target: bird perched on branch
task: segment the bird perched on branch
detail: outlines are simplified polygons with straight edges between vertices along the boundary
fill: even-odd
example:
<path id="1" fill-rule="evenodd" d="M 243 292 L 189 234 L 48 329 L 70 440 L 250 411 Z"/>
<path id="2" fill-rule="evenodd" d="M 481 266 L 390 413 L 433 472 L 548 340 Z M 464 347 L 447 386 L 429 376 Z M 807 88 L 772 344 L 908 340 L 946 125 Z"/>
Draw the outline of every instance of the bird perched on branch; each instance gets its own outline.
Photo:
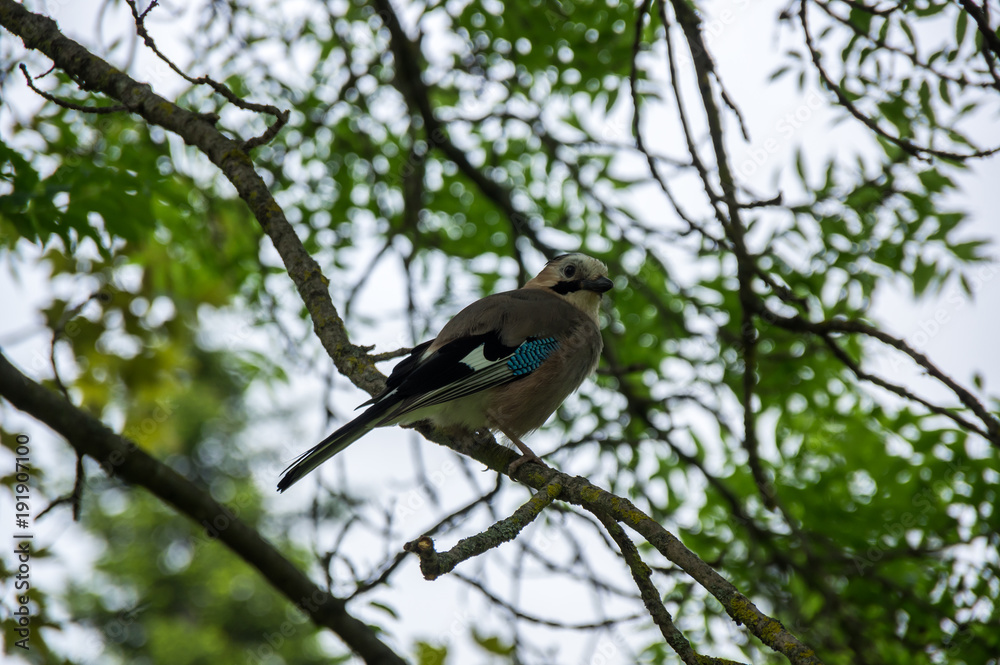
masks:
<path id="1" fill-rule="evenodd" d="M 503 434 L 524 454 L 510 466 L 511 471 L 527 461 L 541 461 L 519 438 L 541 426 L 558 407 L 596 368 L 603 344 L 597 321 L 601 296 L 613 286 L 603 262 L 577 252 L 553 258 L 538 275 L 519 289 L 488 296 L 463 309 L 431 340 L 418 345 L 393 370 L 382 393 L 361 405 L 369 408 L 302 455 L 286 469 L 277 486 L 281 492 L 375 427 L 430 421 L 441 428 L 460 428 L 470 431 L 489 429 Z"/>

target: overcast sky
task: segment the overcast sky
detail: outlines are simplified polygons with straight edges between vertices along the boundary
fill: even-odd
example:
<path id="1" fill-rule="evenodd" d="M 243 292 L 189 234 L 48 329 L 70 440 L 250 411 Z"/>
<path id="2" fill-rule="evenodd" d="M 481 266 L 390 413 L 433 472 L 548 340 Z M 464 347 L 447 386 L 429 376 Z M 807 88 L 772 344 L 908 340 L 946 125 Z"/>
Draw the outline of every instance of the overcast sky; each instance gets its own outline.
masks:
<path id="1" fill-rule="evenodd" d="M 733 151 L 733 162 L 751 187 L 765 197 L 775 195 L 773 173 L 783 170 L 779 185 L 793 172 L 792 155 L 797 145 L 816 158 L 863 140 L 864 132 L 853 119 L 831 128 L 828 95 L 814 88 L 800 93 L 787 82 L 777 84 L 767 81 L 780 56 L 782 39 L 775 20 L 782 3 L 772 1 L 722 0 L 705 4 L 708 39 L 723 81 L 746 118 L 752 141 Z M 1000 271 L 990 264 L 978 273 L 979 292 L 971 303 L 950 284 L 940 296 L 913 304 L 906 284 L 880 291 L 873 310 L 888 330 L 925 351 L 947 374 L 968 385 L 973 371 L 982 374 L 989 392 L 1000 393 L 1000 346 L 994 341 L 1000 302 Z M 52 298 L 44 270 L 25 269 L 14 279 L 7 256 L 0 259 L 0 344 L 10 359 L 35 378 L 49 377 L 47 335 L 25 335 L 41 322 L 37 311 Z M 403 616 L 397 636 L 407 645 L 410 638 L 466 633 L 470 609 L 461 586 L 442 579 L 429 588 L 412 567 L 398 575 L 391 597 Z M 345 476 L 362 492 L 408 482 L 412 433 L 390 430 L 377 432 L 340 458 Z M 962 204 L 973 216 L 968 235 L 998 240 L 997 222 L 1000 158 L 979 161 L 962 179 Z M 35 464 L 72 473 L 72 461 L 66 445 L 57 441 L 47 430 L 6 410 L 4 428 L 29 432 Z M 65 513 L 37 524 L 37 546 L 51 545 L 76 567 L 86 564 L 86 535 L 67 522 Z M 93 2 L 35 2 L 35 10 L 48 10 L 64 31 L 88 45 L 94 44 Z M 424 443 L 428 468 L 441 479 L 446 505 L 460 502 L 470 489 L 447 452 Z M 0 133 L 11 125 L 9 102 L 21 112 L 38 106 L 20 80 L 11 80 L 4 91 L 9 100 L 0 109 Z M 180 86 L 150 56 L 140 51 L 137 71 L 155 74 L 157 92 L 168 96 Z M 401 500 L 413 503 L 412 523 L 415 535 L 434 518 L 435 512 L 414 489 Z M 281 443 L 291 449 L 323 431 L 318 409 L 297 425 L 297 435 Z M 647 124 L 652 145 L 669 148 L 677 146 L 677 127 L 653 120 Z M 587 662 L 585 654 L 608 648 L 607 644 L 583 644 L 567 635 L 563 662 Z M 181 22 L 156 29 L 157 41 L 166 52 L 180 52 Z M 319 384 L 314 377 L 296 383 L 289 389 L 290 401 L 316 399 Z M 983 122 L 976 133 L 981 146 L 1000 144 L 1000 124 Z M 114 32 L 130 29 L 126 11 L 110 12 L 105 22 L 107 43 Z M 912 366 L 896 364 L 888 357 L 876 368 L 889 376 L 914 377 Z M 44 586 L 55 589 L 69 570 L 47 567 L 37 572 Z M 71 631 L 69 639 L 97 659 L 96 644 L 82 631 Z M 546 607 L 542 583 L 524 596 L 525 607 Z M 381 331 L 357 343 L 389 342 L 398 339 L 399 331 Z M 283 498 L 282 509 L 296 510 L 308 497 L 291 492 Z M 393 292 L 393 283 L 371 283 L 368 292 Z M 611 662 L 629 662 L 624 652 L 614 647 Z M 8 522 L 0 524 L 3 542 L 11 542 Z M 541 434 L 542 444 L 533 446 L 542 453 L 553 442 Z M 387 450 L 401 453 L 389 455 L 400 467 L 387 469 Z M 5 450 L 0 456 L 4 470 L 13 465 Z M 261 486 L 271 487 L 280 469 L 275 469 L 274 478 L 261 478 Z M 479 486 L 488 488 L 493 480 L 480 473 Z M 346 414 L 354 405 L 348 395 L 340 411 Z M 0 514 L 11 514 L 4 493 Z M 451 495 L 446 488 L 458 484 L 464 489 Z M 649 199 L 646 206 L 662 206 L 662 202 Z M 925 394 L 942 395 L 931 385 Z M 10 566 L 11 556 L 5 547 L 3 557 Z M 544 534 L 529 533 L 527 537 L 544 538 Z M 788 116 L 798 119 L 791 127 Z M 584 602 L 581 617 L 589 610 Z"/>

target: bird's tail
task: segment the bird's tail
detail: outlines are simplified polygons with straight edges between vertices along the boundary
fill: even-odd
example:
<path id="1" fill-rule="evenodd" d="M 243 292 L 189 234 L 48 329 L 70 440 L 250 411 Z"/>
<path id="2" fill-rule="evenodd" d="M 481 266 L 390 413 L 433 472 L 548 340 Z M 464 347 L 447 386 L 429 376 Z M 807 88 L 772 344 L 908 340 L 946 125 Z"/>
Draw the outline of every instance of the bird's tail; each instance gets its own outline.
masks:
<path id="1" fill-rule="evenodd" d="M 386 409 L 381 405 L 374 405 L 358 417 L 337 430 L 315 446 L 303 454 L 284 470 L 283 474 L 277 485 L 278 492 L 283 492 L 328 459 L 343 450 L 378 425 L 378 421 L 385 413 Z"/>

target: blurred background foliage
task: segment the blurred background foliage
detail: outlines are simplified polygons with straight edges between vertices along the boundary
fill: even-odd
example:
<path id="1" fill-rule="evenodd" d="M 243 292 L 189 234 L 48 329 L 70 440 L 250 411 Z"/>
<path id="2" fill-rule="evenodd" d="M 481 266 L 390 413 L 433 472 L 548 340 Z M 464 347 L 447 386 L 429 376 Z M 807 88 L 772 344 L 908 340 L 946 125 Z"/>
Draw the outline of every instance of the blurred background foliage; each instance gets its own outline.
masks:
<path id="1" fill-rule="evenodd" d="M 867 337 L 793 331 L 764 315 L 753 318 L 752 397 L 746 398 L 747 334 L 731 225 L 740 224 L 759 271 L 749 286 L 776 316 L 886 324 L 871 311 L 875 293 L 904 280 L 917 300 L 955 285 L 971 298 L 989 264 L 986 242 L 970 235 L 956 180 L 979 153 L 974 123 L 996 116 L 1000 92 L 992 44 L 960 4 L 933 0 L 880 7 L 834 0 L 774 6 L 775 27 L 787 48 L 772 78 L 809 89 L 825 78 L 838 123 L 864 121 L 866 139 L 779 165 L 773 183 L 781 199 L 762 201 L 737 180 L 738 221 L 724 205 L 717 158 L 739 142 L 739 121 L 712 84 L 726 136 L 713 144 L 690 64 L 704 53 L 678 28 L 677 3 L 661 8 L 612 0 L 497 2 L 286 2 L 219 0 L 189 11 L 188 53 L 171 54 L 194 75 L 209 74 L 247 99 L 291 110 L 289 126 L 252 156 L 305 246 L 321 264 L 355 344 L 388 327 L 404 331 L 386 351 L 420 342 L 475 296 L 512 287 L 537 269 L 548 252 L 579 249 L 605 260 L 618 284 L 603 313 L 607 353 L 597 380 L 564 406 L 552 426 L 551 463 L 628 496 L 832 664 L 997 663 L 1000 652 L 997 446 L 926 403 L 987 429 L 953 394 L 939 390 L 922 402 L 871 387 L 872 357 L 888 353 L 911 373 L 878 375 L 889 382 L 920 374 L 911 360 Z M 393 582 L 399 544 L 420 534 L 383 529 L 384 561 L 354 570 L 350 538 L 324 551 L 302 533 L 347 532 L 354 521 L 390 521 L 385 506 L 320 486 L 309 514 L 276 519 L 269 478 L 291 451 L 241 443 L 258 427 L 297 419 L 320 404 L 269 402 L 305 374 L 326 383 L 328 409 L 343 416 L 351 402 L 331 404 L 336 382 L 299 302 L 247 208 L 201 155 L 134 116 L 84 114 L 32 99 L 6 116 L 0 148 L 0 250 L 15 275 L 29 264 L 44 265 L 51 289 L 35 334 L 52 338 L 55 362 L 35 374 L 227 503 L 237 502 L 245 518 L 344 596 Z M 87 638 L 100 663 L 315 663 L 347 658 L 342 644 L 325 639 L 236 557 L 149 496 L 124 488 L 89 465 L 81 521 L 97 553 L 91 576 L 33 594 L 45 629 L 34 634 L 29 662 L 87 662 L 71 646 Z M 784 661 L 753 640 L 717 628 L 730 620 L 692 581 L 657 563 L 657 579 L 675 617 L 699 651 L 759 663 Z M 517 629 L 473 626 L 461 627 L 477 662 L 551 662 L 557 631 L 526 641 Z M 266 118 L 235 109 L 205 86 L 183 90 L 179 104 L 221 117 L 220 128 L 245 139 L 263 132 Z M 613 580 L 578 554 L 548 558 L 521 543 L 526 558 L 602 595 Z M 106 1 L 123 41 L 87 45 L 157 87 L 160 69 L 137 66 L 124 4 Z M 649 627 L 627 622 L 588 629 L 631 634 L 621 662 L 674 662 Z M 4 93 L 23 84 L 15 69 L 22 60 L 37 74 L 49 66 L 8 39 L 3 47 Z M 399 646 L 416 663 L 459 662 L 446 642 L 417 639 Z M 406 295 L 398 305 L 382 310 L 358 302 L 369 283 L 387 281 Z M 549 539 L 575 543 L 589 527 L 571 515 L 548 514 Z M 57 70 L 38 82 L 60 98 L 102 106 Z M 37 477 L 53 500 L 72 486 L 72 464 Z M 175 27 L 180 8 L 164 2 L 147 20 L 154 37 Z M 388 632 L 408 619 L 382 597 L 368 602 Z M 660 178 L 652 177 L 631 123 L 636 102 L 645 115 L 639 125 Z M 507 485 L 484 500 L 484 515 L 524 491 Z M 983 398 L 994 413 L 998 404 L 973 377 L 955 377 Z M 515 596 L 505 601 L 529 616 L 544 614 Z M 750 451 L 743 409 L 756 413 Z M 641 611 L 634 593 L 615 596 Z M 388 29 L 398 10 L 403 33 Z M 13 624 L 4 598 L 4 634 Z M 694 140 L 684 141 L 682 114 Z"/>

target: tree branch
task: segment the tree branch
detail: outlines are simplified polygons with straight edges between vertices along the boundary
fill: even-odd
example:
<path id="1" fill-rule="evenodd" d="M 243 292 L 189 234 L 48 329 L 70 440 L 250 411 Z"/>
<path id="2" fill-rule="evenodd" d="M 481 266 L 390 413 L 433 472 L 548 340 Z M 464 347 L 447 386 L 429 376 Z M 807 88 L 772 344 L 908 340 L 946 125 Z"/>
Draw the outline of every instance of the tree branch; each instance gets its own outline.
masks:
<path id="1" fill-rule="evenodd" d="M 31 13 L 12 0 L 0 0 L 0 23 L 22 38 L 26 46 L 43 52 L 85 88 L 103 92 L 147 120 L 181 136 L 188 143 L 201 149 L 235 186 L 273 242 L 312 317 L 316 333 L 339 370 L 356 385 L 372 393 L 382 387 L 385 378 L 375 369 L 366 349 L 353 345 L 327 291 L 327 282 L 258 175 L 241 144 L 223 135 L 206 119 L 164 99 L 61 34 L 53 20 Z M 786 655 L 796 665 L 814 665 L 820 662 L 815 653 L 775 620 L 761 612 L 738 590 L 664 528 L 629 502 L 587 482 L 537 465 L 523 465 L 515 478 L 540 491 L 551 481 L 562 487 L 561 499 L 606 514 L 632 528 L 717 598 L 731 617 L 773 649 Z M 106 428 L 103 424 L 26 379 L 3 359 L 0 390 L 13 404 L 44 420 L 125 479 L 145 486 L 198 521 L 226 515 L 224 509 L 193 485 Z M 370 656 L 369 662 L 402 662 L 370 630 L 345 612 L 344 603 L 313 584 L 251 529 L 234 519 L 219 537 L 254 565 L 290 598 L 311 599 L 316 592 L 320 602 L 310 611 L 316 622 L 344 629 L 341 635 L 357 652 Z M 416 428 L 429 439 L 444 444 L 503 473 L 514 454 L 499 446 L 475 443 L 470 439 L 449 440 L 424 423 Z M 410 53 L 398 50 L 408 43 L 386 0 L 376 0 L 388 20 L 398 67 L 406 67 Z M 427 129 L 442 129 L 437 138 L 449 159 L 456 148 L 447 138 L 428 103 L 420 103 Z M 509 204 L 509 192 L 474 169 L 468 175 L 481 186 L 485 194 Z M 723 179 L 723 191 L 736 223 L 739 212 L 729 177 Z M 422 88 L 418 71 L 412 85 Z"/>
<path id="2" fill-rule="evenodd" d="M 482 533 L 460 540 L 453 548 L 443 553 L 436 552 L 433 541 L 430 537 L 425 535 L 404 545 L 403 550 L 416 554 L 420 561 L 420 569 L 426 580 L 433 580 L 452 571 L 458 564 L 514 539 L 529 524 L 559 495 L 561 488 L 557 483 L 553 482 L 544 486 L 510 516 L 492 525 Z"/>
<path id="3" fill-rule="evenodd" d="M 601 513 L 595 513 L 596 517 L 600 520 L 618 546 L 636 584 L 640 590 L 644 605 L 666 641 L 686 665 L 742 665 L 731 661 L 702 656 L 694 651 L 687 639 L 675 625 L 669 612 L 663 604 L 658 591 L 652 581 L 651 570 L 642 560 L 638 550 L 615 520 Z"/>
<path id="4" fill-rule="evenodd" d="M 158 4 L 159 0 L 153 0 L 145 10 L 140 14 L 136 5 L 136 0 L 125 0 L 131 10 L 136 28 L 136 34 L 143 39 L 144 43 L 157 57 L 171 68 L 177 74 L 194 85 L 203 84 L 209 85 L 217 93 L 239 108 L 259 113 L 271 114 L 276 121 L 259 136 L 249 139 L 242 144 L 242 149 L 248 152 L 254 148 L 267 143 L 273 139 L 289 120 L 290 115 L 288 111 L 279 109 L 272 105 L 249 102 L 243 99 L 234 93 L 226 86 L 206 76 L 195 78 L 187 74 L 161 52 L 148 32 L 145 26 L 145 18 Z"/>
<path id="5" fill-rule="evenodd" d="M 315 584 L 256 531 L 237 517 L 234 512 L 216 501 L 204 490 L 140 449 L 135 443 L 115 433 L 100 421 L 24 375 L 0 351 L 0 393 L 10 404 L 35 418 L 63 436 L 78 453 L 88 455 L 97 461 L 108 474 L 144 488 L 201 526 L 259 572 L 280 593 L 310 617 L 316 625 L 332 630 L 369 665 L 402 665 L 405 661 L 380 640 L 373 629 L 347 612 L 346 603 Z"/>
<path id="6" fill-rule="evenodd" d="M 390 45 L 396 70 L 395 84 L 411 108 L 415 109 L 423 122 L 429 142 L 457 166 L 460 171 L 476 185 L 478 189 L 500 209 L 511 222 L 514 239 L 522 234 L 549 259 L 553 258 L 558 252 L 540 240 L 527 215 L 515 207 L 512 192 L 500 183 L 490 178 L 470 162 L 466 153 L 453 143 L 449 137 L 446 126 L 437 118 L 431 105 L 428 87 L 424 84 L 421 71 L 419 45 L 407 36 L 393 7 L 390 0 L 374 0 L 373 4 L 378 14 L 390 33 Z M 517 254 L 517 242 L 511 244 Z"/>
<path id="7" fill-rule="evenodd" d="M 997 36 L 996 32 L 990 25 L 987 17 L 984 11 L 971 0 L 959 0 L 959 3 L 972 18 L 976 22 L 977 27 L 986 47 L 998 56 L 1000 56 L 1000 37 Z"/>
<path id="8" fill-rule="evenodd" d="M 48 17 L 32 13 L 13 0 L 0 0 L 0 25 L 21 38 L 26 47 L 43 53 L 68 74 L 83 88 L 104 93 L 147 121 L 177 134 L 187 143 L 198 148 L 221 170 L 247 204 L 278 252 L 313 321 L 315 332 L 339 371 L 356 385 L 370 393 L 379 392 L 384 385 L 384 377 L 376 368 L 364 347 L 352 344 L 342 320 L 333 304 L 328 291 L 328 282 L 315 261 L 307 252 L 281 209 L 256 171 L 241 142 L 228 138 L 204 117 L 179 106 L 155 94 L 149 86 L 136 81 L 61 33 L 56 23 Z"/>
<path id="9" fill-rule="evenodd" d="M 806 44 L 812 62 L 823 83 L 836 97 L 839 104 L 874 133 L 897 146 L 914 157 L 925 159 L 927 155 L 958 161 L 989 156 L 1000 151 L 1000 146 L 983 150 L 977 149 L 970 153 L 957 153 L 939 150 L 916 144 L 902 137 L 891 134 L 885 130 L 873 119 L 864 114 L 845 94 L 841 87 L 833 81 L 822 64 L 820 51 L 814 43 L 808 21 L 807 0 L 801 0 L 798 12 Z"/>
<path id="10" fill-rule="evenodd" d="M 753 396 L 756 385 L 756 350 L 757 332 L 754 321 L 759 298 L 753 288 L 754 277 L 759 274 L 779 295 L 783 294 L 758 268 L 746 245 L 742 208 L 736 197 L 736 185 L 730 165 L 722 124 L 722 110 L 716 100 L 711 82 L 714 75 L 722 97 L 730 106 L 735 107 L 726 97 L 713 62 L 702 37 L 700 20 L 685 0 L 670 0 L 674 13 L 688 43 L 714 152 L 724 202 L 729 216 L 726 220 L 713 199 L 713 206 L 718 214 L 737 258 L 737 275 L 739 283 L 739 298 L 742 311 L 741 340 L 744 360 L 743 385 L 744 436 L 743 443 L 754 480 L 765 505 L 773 510 L 777 504 L 773 485 L 766 477 L 759 457 Z M 702 180 L 710 198 L 716 197 L 707 175 L 702 172 Z M 665 29 L 670 31 L 665 6 L 661 2 L 660 13 Z M 674 84 L 680 110 L 679 87 Z M 689 136 L 689 150 L 693 155 L 694 147 Z"/>
<path id="11" fill-rule="evenodd" d="M 831 333 L 862 334 L 873 338 L 907 355 L 931 376 L 950 389 L 967 409 L 972 411 L 983 423 L 985 431 L 969 422 L 912 394 L 904 389 L 900 392 L 885 385 L 878 384 L 902 396 L 922 404 L 936 413 L 950 417 L 959 424 L 983 436 L 994 446 L 1000 448 L 1000 421 L 972 393 L 942 371 L 924 354 L 916 350 L 905 341 L 862 321 L 835 319 L 818 322 L 811 322 L 799 316 L 783 317 L 761 306 L 760 316 L 765 321 L 791 331 L 808 332 L 818 335 L 826 341 L 826 337 Z M 844 362 L 848 367 L 854 369 L 854 363 Z M 870 381 L 869 375 L 863 376 L 859 377 Z"/>
<path id="12" fill-rule="evenodd" d="M 125 106 L 121 105 L 99 106 L 87 106 L 64 100 L 39 89 L 35 86 L 33 78 L 29 73 L 27 67 L 24 63 L 20 63 L 19 67 L 26 80 L 26 83 L 30 89 L 43 98 L 61 107 L 84 113 L 105 114 L 115 113 L 128 110 Z"/>
<path id="13" fill-rule="evenodd" d="M 683 545 L 679 539 L 625 498 L 614 495 L 579 476 L 573 477 L 550 468 L 532 464 L 524 464 L 511 477 L 539 491 L 551 483 L 560 486 L 559 500 L 583 507 L 593 513 L 605 513 L 613 519 L 634 529 L 665 557 L 679 567 L 716 598 L 737 624 L 746 625 L 750 632 L 772 649 L 787 656 L 793 665 L 821 665 L 821 661 L 812 649 L 804 644 L 778 621 L 761 612 L 754 604 L 708 564 Z M 468 436 L 442 442 L 447 446 L 480 462 L 499 473 L 504 473 L 515 457 L 514 453 L 498 445 L 483 444 Z M 415 428 L 429 438 L 438 440 L 431 428 L 424 424 Z"/>

